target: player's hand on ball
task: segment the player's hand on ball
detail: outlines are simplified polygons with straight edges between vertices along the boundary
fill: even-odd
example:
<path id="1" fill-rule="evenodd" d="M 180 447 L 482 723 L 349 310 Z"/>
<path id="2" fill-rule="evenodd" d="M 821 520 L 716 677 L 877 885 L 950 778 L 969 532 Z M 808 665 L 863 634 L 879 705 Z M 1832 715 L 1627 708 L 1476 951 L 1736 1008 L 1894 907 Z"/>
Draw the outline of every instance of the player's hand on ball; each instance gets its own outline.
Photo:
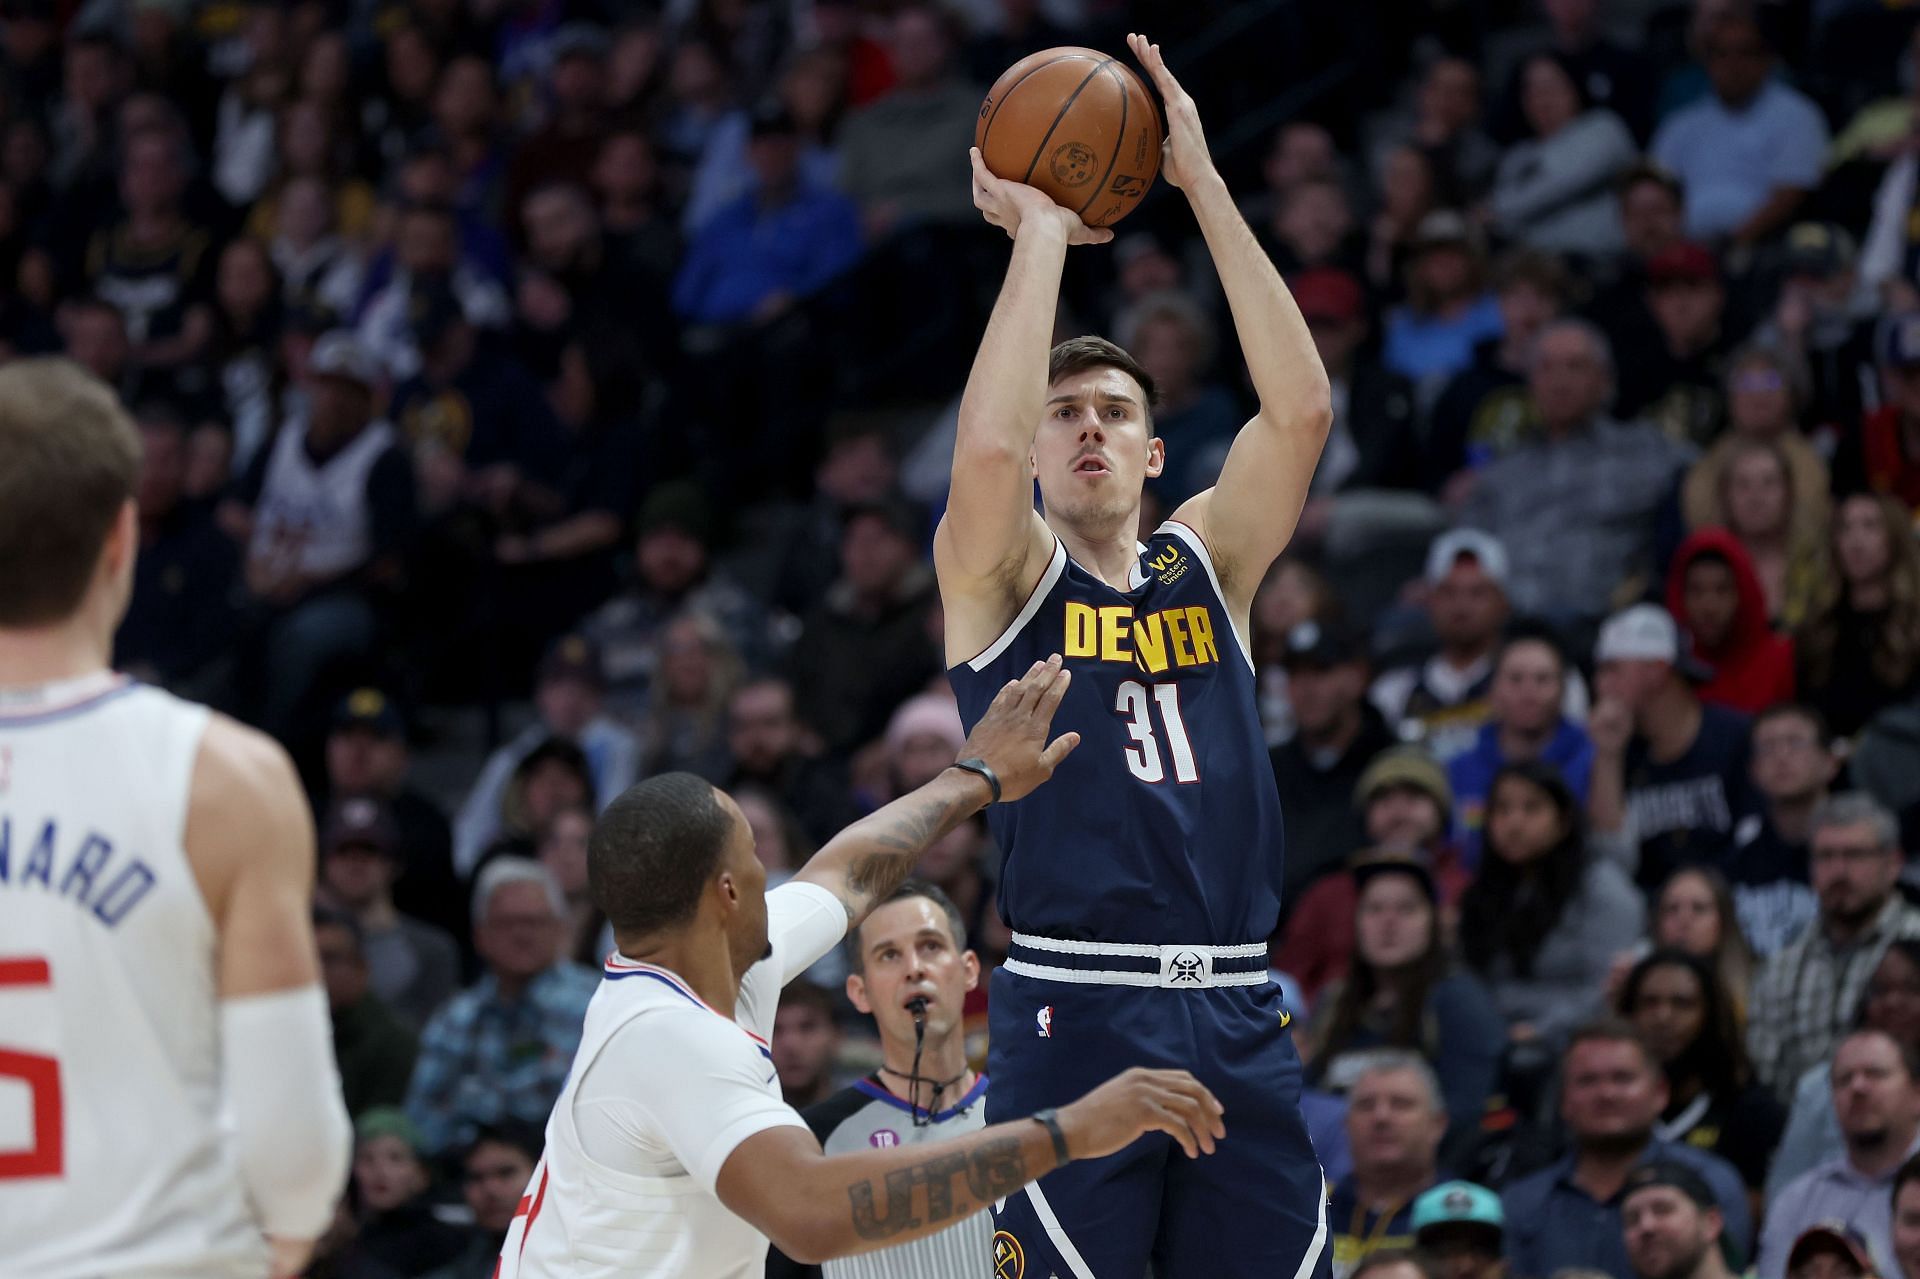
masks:
<path id="1" fill-rule="evenodd" d="M 1189 190 L 1215 172 L 1195 103 L 1167 67 L 1158 44 L 1149 42 L 1143 34 L 1131 33 L 1127 38 L 1130 47 L 1151 78 L 1162 99 L 1168 128 L 1168 136 L 1163 149 L 1161 175 L 1177 187 Z"/>
<path id="2" fill-rule="evenodd" d="M 974 203 L 989 223 L 1006 231 L 1010 238 L 1017 238 L 1020 226 L 1028 221 L 1051 220 L 1065 230 L 1069 244 L 1097 244 L 1109 242 L 1114 236 L 1109 228 L 1090 228 L 1073 212 L 1061 206 L 1043 192 L 1029 185 L 997 177 L 987 168 L 979 148 L 969 149 L 973 176 L 972 188 Z"/>
<path id="3" fill-rule="evenodd" d="M 1190 1158 L 1215 1152 L 1215 1142 L 1224 1138 L 1223 1107 L 1206 1087 L 1185 1070 L 1161 1070 L 1136 1067 L 1124 1072 L 1057 1112 L 1070 1156 L 1076 1159 L 1101 1157 L 1119 1151 L 1147 1132 L 1164 1132 L 1174 1138 Z"/>
<path id="4" fill-rule="evenodd" d="M 1063 668 L 1062 658 L 1057 653 L 1043 662 L 1036 662 L 1025 675 L 1003 687 L 967 739 L 958 757 L 982 759 L 1001 781 L 1001 802 L 1021 799 L 1047 780 L 1061 761 L 1079 744 L 1080 734 L 1071 731 L 1048 743 L 1047 737 L 1053 717 L 1070 684 L 1071 673 Z"/>

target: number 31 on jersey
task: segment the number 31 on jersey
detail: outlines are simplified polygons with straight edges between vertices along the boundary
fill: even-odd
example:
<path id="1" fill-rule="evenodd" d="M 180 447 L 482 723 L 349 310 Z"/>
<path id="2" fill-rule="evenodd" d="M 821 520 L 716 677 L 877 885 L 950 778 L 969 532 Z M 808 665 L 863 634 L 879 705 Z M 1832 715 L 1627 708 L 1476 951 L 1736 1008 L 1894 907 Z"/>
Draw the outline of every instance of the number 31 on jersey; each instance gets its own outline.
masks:
<path id="1" fill-rule="evenodd" d="M 1155 683 L 1150 686 L 1131 680 L 1119 684 L 1114 710 L 1129 719 L 1128 728 L 1134 742 L 1124 749 L 1128 766 L 1135 777 L 1146 783 L 1162 783 L 1167 777 L 1160 745 L 1160 735 L 1155 733 L 1154 714 L 1156 707 L 1165 729 L 1164 738 L 1167 753 L 1171 756 L 1175 781 L 1183 785 L 1200 781 L 1194 754 L 1180 711 L 1179 686 L 1174 682 Z"/>

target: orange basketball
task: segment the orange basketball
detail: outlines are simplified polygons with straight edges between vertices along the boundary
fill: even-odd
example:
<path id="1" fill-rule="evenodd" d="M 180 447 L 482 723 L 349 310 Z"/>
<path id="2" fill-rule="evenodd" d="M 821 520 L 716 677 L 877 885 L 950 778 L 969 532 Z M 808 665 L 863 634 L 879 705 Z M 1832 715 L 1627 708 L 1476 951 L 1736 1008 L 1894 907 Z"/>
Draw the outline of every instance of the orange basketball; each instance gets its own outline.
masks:
<path id="1" fill-rule="evenodd" d="M 982 105 L 976 127 L 976 142 L 987 168 L 998 177 L 1036 186 L 1091 226 L 1109 226 L 1126 216 L 1149 190 L 1158 174 L 1164 133 L 1156 100 L 1136 74 L 1116 59 L 1089 48 L 1059 47 L 1032 54 L 1010 67 L 993 86 Z"/>

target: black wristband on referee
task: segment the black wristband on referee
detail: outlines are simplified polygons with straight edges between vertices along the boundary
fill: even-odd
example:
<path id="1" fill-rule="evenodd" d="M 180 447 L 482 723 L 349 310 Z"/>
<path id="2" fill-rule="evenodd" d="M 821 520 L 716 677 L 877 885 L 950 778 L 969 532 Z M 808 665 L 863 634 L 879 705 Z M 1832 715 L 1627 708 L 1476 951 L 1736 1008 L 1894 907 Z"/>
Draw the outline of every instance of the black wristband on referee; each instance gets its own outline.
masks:
<path id="1" fill-rule="evenodd" d="M 991 803 L 997 803 L 1001 801 L 1002 789 L 1001 782 L 993 770 L 981 759 L 976 757 L 957 761 L 952 767 L 975 774 L 987 782 L 991 793 Z"/>
<path id="2" fill-rule="evenodd" d="M 1030 1118 L 1044 1127 L 1050 1136 L 1057 1166 L 1064 1166 L 1072 1161 L 1064 1134 L 1058 1122 L 1058 1111 L 1053 1108 L 1045 1108 L 1033 1113 Z"/>

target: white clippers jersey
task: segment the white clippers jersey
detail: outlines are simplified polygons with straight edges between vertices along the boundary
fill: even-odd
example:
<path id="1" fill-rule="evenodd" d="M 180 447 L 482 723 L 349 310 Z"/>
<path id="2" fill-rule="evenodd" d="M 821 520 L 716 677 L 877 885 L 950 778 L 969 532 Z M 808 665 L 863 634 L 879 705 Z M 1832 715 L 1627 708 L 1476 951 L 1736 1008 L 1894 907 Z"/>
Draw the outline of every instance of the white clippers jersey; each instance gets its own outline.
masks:
<path id="1" fill-rule="evenodd" d="M 768 1044 L 780 989 L 843 937 L 847 918 L 837 898 L 814 884 L 788 883 L 767 894 L 771 955 L 747 970 L 732 1021 L 716 1012 L 671 971 L 613 955 L 587 1012 L 581 1045 L 546 1130 L 546 1148 L 506 1238 L 497 1279 L 762 1279 L 768 1239 L 723 1206 L 714 1189 L 720 1168 L 739 1143 L 767 1128 L 805 1123 L 782 1099 Z M 587 1155 L 587 1148 L 618 1151 L 628 1165 L 617 1169 Z"/>
<path id="2" fill-rule="evenodd" d="M 105 671 L 38 688 L 0 688 L 0 1278 L 264 1277 L 269 1265 L 222 1121 L 215 969 L 216 931 L 184 852 L 184 834 L 193 769 L 209 713 L 203 708 Z"/>

